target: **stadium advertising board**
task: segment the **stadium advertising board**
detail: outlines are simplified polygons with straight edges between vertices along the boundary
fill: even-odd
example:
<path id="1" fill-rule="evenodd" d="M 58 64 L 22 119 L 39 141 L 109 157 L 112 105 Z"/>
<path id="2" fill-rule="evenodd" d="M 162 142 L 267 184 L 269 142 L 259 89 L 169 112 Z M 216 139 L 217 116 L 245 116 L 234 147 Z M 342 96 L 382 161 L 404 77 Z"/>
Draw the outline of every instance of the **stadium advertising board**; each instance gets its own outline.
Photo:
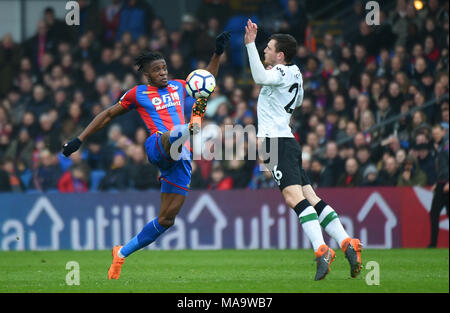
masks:
<path id="1" fill-rule="evenodd" d="M 0 194 L 0 250 L 94 250 L 108 249 L 117 244 L 123 244 L 143 228 L 145 224 L 157 215 L 160 202 L 159 191 L 143 192 L 67 194 Z M 176 220 L 175 225 L 147 249 L 287 249 L 310 248 L 309 244 L 293 211 L 287 208 L 278 190 L 191 192 Z M 431 204 L 432 192 L 423 188 L 386 188 L 319 189 L 317 193 L 336 209 L 344 226 L 349 234 L 360 238 L 367 248 L 427 247 L 430 229 L 428 214 Z M 440 223 L 439 247 L 448 247 L 448 219 L 443 210 Z M 337 247 L 336 242 L 325 235 L 327 241 L 333 248 Z"/>

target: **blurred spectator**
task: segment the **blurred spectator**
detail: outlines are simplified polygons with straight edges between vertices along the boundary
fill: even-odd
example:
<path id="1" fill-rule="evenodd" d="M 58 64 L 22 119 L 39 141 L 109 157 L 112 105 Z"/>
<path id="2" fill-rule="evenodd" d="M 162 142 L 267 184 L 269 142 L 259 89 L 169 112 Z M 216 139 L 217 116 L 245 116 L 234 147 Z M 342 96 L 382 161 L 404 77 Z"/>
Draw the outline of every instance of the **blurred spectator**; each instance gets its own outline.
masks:
<path id="1" fill-rule="evenodd" d="M 185 61 L 189 64 L 195 56 L 194 54 L 195 50 L 195 46 L 192 44 L 196 42 L 197 32 L 197 21 L 193 16 L 189 14 L 185 14 L 182 18 L 181 23 L 181 38 L 179 46 L 179 50 L 184 55 Z"/>
<path id="2" fill-rule="evenodd" d="M 211 16 L 205 21 L 200 21 L 205 23 L 204 29 L 202 31 L 197 37 L 195 44 L 196 45 L 195 50 L 195 55 L 198 60 L 209 60 L 211 56 L 212 52 L 215 48 L 215 39 L 217 35 L 221 32 L 220 22 L 216 16 Z M 178 76 L 174 75 L 174 77 L 181 77 L 183 76 Z M 221 71 L 224 69 L 222 68 L 219 70 Z M 183 58 L 182 54 L 181 56 L 182 60 Z M 170 70 L 169 73 L 173 73 Z"/>
<path id="3" fill-rule="evenodd" d="M 211 172 L 211 178 L 207 188 L 210 190 L 229 190 L 233 188 L 233 179 L 229 176 L 225 175 L 225 171 L 220 163 L 217 163 L 213 165 Z"/>
<path id="4" fill-rule="evenodd" d="M 436 161 L 431 149 L 431 143 L 425 134 L 419 133 L 415 138 L 415 143 L 413 147 L 413 151 L 417 153 L 418 164 L 420 168 L 427 176 L 427 186 L 435 185 L 437 177 L 436 166 Z"/>
<path id="5" fill-rule="evenodd" d="M 27 110 L 31 112 L 36 116 L 39 116 L 49 110 L 51 106 L 51 104 L 46 95 L 46 91 L 42 85 L 36 85 L 33 89 L 33 95 L 31 100 L 28 105 Z"/>
<path id="6" fill-rule="evenodd" d="M 436 21 L 438 21 L 438 20 L 443 12 L 442 13 L 443 9 L 439 4 L 439 0 L 429 0 L 426 5 L 424 9 L 420 12 L 421 17 L 424 18 L 431 18 Z"/>
<path id="7" fill-rule="evenodd" d="M 355 25 L 359 25 L 360 21 L 364 20 L 365 16 L 365 12 L 362 1 L 354 1 L 353 3 L 352 10 L 348 15 L 346 18 L 346 23 L 344 23 L 344 38 L 346 42 L 350 42 L 355 35 L 357 31 L 355 27 Z"/>
<path id="8" fill-rule="evenodd" d="M 1 168 L 0 169 L 0 192 L 8 192 L 12 191 L 12 190 L 8 173 Z"/>
<path id="9" fill-rule="evenodd" d="M 22 160 L 29 169 L 31 165 L 32 154 L 34 149 L 34 143 L 32 139 L 29 134 L 28 130 L 25 128 L 21 128 L 18 134 L 18 137 L 12 140 L 4 156 L 13 160 Z"/>
<path id="10" fill-rule="evenodd" d="M 194 190 L 203 189 L 206 187 L 206 184 L 204 179 L 201 173 L 201 170 L 198 165 L 196 161 L 192 161 L 191 163 L 192 169 L 191 175 L 190 190 Z"/>
<path id="11" fill-rule="evenodd" d="M 58 191 L 65 193 L 76 193 L 87 192 L 88 190 L 87 178 L 83 170 L 78 166 L 73 166 L 67 171 L 62 175 L 58 182 Z"/>
<path id="12" fill-rule="evenodd" d="M 398 182 L 398 177 L 399 175 L 398 170 L 398 166 L 395 157 L 391 156 L 389 156 L 384 163 L 383 168 L 380 173 L 381 184 L 385 186 L 396 186 Z"/>
<path id="13" fill-rule="evenodd" d="M 305 35 L 308 23 L 308 19 L 305 8 L 300 4 L 298 0 L 287 0 L 287 9 L 284 14 L 283 19 L 287 24 L 283 31 L 292 35 L 297 41 L 299 45 L 304 44 L 305 40 Z"/>
<path id="14" fill-rule="evenodd" d="M 227 174 L 232 178 L 233 184 L 233 189 L 242 189 L 247 187 L 250 183 L 255 162 L 245 159 L 243 160 L 234 159 L 227 162 Z M 249 150 L 244 147 L 247 152 Z"/>
<path id="15" fill-rule="evenodd" d="M 425 186 L 427 182 L 427 177 L 425 173 L 421 170 L 417 163 L 417 160 L 412 156 L 407 156 L 401 169 L 400 170 L 400 174 L 398 180 L 397 186 Z"/>
<path id="16" fill-rule="evenodd" d="M 354 55 L 350 61 L 350 81 L 349 81 L 351 86 L 357 86 L 359 82 L 362 73 L 364 72 L 366 64 L 367 58 L 367 52 L 366 47 L 358 43 L 354 45 Z"/>
<path id="17" fill-rule="evenodd" d="M 120 21 L 117 36 L 119 40 L 124 32 L 130 32 L 133 40 L 137 40 L 141 35 L 145 34 L 147 30 L 145 25 L 148 20 L 146 20 L 152 18 L 147 15 L 146 9 L 141 1 L 137 0 L 126 0 L 121 10 L 120 15 Z"/>
<path id="18" fill-rule="evenodd" d="M 7 99 L 11 108 L 9 114 L 10 112 L 10 115 L 11 121 L 14 127 L 20 127 L 27 105 L 26 101 L 21 101 L 21 95 L 20 90 L 16 88 L 11 88 L 7 95 Z"/>
<path id="19" fill-rule="evenodd" d="M 132 162 L 129 166 L 130 178 L 132 187 L 138 190 L 159 189 L 160 185 L 157 178 L 158 172 L 156 167 L 148 163 L 145 152 L 143 146 L 135 145 L 133 149 Z"/>
<path id="20" fill-rule="evenodd" d="M 333 60 L 336 64 L 340 62 L 341 56 L 341 51 L 340 47 L 336 44 L 334 36 L 330 33 L 326 33 L 324 37 L 324 46 L 327 56 Z"/>
<path id="21" fill-rule="evenodd" d="M 111 43 L 116 40 L 120 22 L 121 9 L 122 5 L 121 0 L 111 0 L 109 5 L 104 7 L 101 12 L 101 19 L 102 23 L 103 31 L 102 37 L 105 42 Z"/>
<path id="22" fill-rule="evenodd" d="M 174 79 L 183 79 L 187 77 L 189 69 L 184 63 L 183 55 L 175 50 L 170 56 L 170 66 L 168 70 L 170 74 L 170 76 Z"/>
<path id="23" fill-rule="evenodd" d="M 361 185 L 362 179 L 359 169 L 358 162 L 353 158 L 348 158 L 345 164 L 345 173 L 342 174 L 338 180 L 337 185 L 337 186 L 344 187 L 357 187 Z"/>
<path id="24" fill-rule="evenodd" d="M 223 0 L 202 0 L 197 10 L 196 16 L 199 21 L 206 21 L 212 16 L 218 19 L 220 24 L 220 28 L 224 27 L 226 22 L 232 13 L 230 8 L 229 1 Z"/>
<path id="25" fill-rule="evenodd" d="M 49 114 L 41 114 L 39 121 L 40 129 L 37 135 L 37 137 L 41 138 L 44 142 L 45 146 L 51 153 L 55 153 L 61 151 L 60 136 L 60 130 L 59 128 Z"/>
<path id="26" fill-rule="evenodd" d="M 396 35 L 394 34 L 392 30 L 392 26 L 387 16 L 385 11 L 381 10 L 380 11 L 380 25 L 376 26 L 374 26 L 374 32 L 376 37 L 376 41 L 380 50 L 384 48 L 390 50 L 394 44 L 396 39 Z M 413 6 L 414 11 L 415 13 L 415 10 Z"/>
<path id="27" fill-rule="evenodd" d="M 83 62 L 81 61 L 87 60 L 95 63 L 97 61 L 98 57 L 98 52 L 96 48 L 92 43 L 92 42 L 88 35 L 84 35 L 79 38 L 78 43 L 74 50 L 73 55 L 74 60 L 78 62 Z"/>
<path id="28" fill-rule="evenodd" d="M 100 62 L 97 63 L 95 67 L 95 72 L 100 76 L 104 75 L 108 73 L 112 73 L 117 77 L 124 77 L 123 73 L 124 69 L 118 61 L 114 59 L 113 50 L 111 47 L 106 47 L 102 50 L 101 55 L 101 57 Z"/>
<path id="29" fill-rule="evenodd" d="M 10 89 L 13 85 L 13 80 L 15 73 L 18 69 L 21 58 L 21 47 L 14 42 L 11 34 L 5 34 L 1 41 L 0 48 L 0 77 L 2 78 L 0 81 L 0 97 L 5 95 Z"/>
<path id="30" fill-rule="evenodd" d="M 124 152 L 117 150 L 114 154 L 113 161 L 110 168 L 106 171 L 106 175 L 101 181 L 99 186 L 99 190 L 103 191 L 110 190 L 124 190 L 130 186 L 129 177 L 129 173 L 126 167 L 126 157 Z"/>
<path id="31" fill-rule="evenodd" d="M 42 70 L 43 64 L 43 58 L 45 53 L 48 52 L 54 53 L 56 48 L 56 43 L 53 38 L 49 38 L 48 33 L 48 28 L 46 22 L 43 20 L 39 20 L 37 27 L 37 32 L 34 36 L 29 39 L 24 43 L 26 57 L 27 56 L 30 58 L 35 69 Z"/>
<path id="32" fill-rule="evenodd" d="M 373 29 L 370 25 L 369 26 L 365 20 L 363 20 L 359 22 L 359 31 L 355 37 L 352 42 L 353 45 L 357 44 L 362 45 L 365 49 L 366 52 L 371 56 L 373 56 L 377 54 L 380 46 L 377 41 L 377 38 L 373 31 Z"/>
<path id="33" fill-rule="evenodd" d="M 253 169 L 253 172 L 251 181 L 249 185 L 250 190 L 251 189 L 262 189 L 275 188 L 278 186 L 273 178 L 272 173 L 265 168 L 262 160 L 258 159 Z M 302 159 L 305 160 L 304 153 Z"/>
<path id="34" fill-rule="evenodd" d="M 0 170 L 1 171 L 3 170 L 8 175 L 9 179 L 10 190 L 8 191 L 17 192 L 21 192 L 25 190 L 25 188 L 22 183 L 16 172 L 14 163 L 13 159 L 9 158 L 5 158 L 1 167 Z M 2 178 L 1 177 L 2 174 L 0 172 L 0 191 L 2 190 L 1 183 Z M 4 185 L 5 191 L 8 189 L 7 184 L 3 183 Z"/>
<path id="35" fill-rule="evenodd" d="M 79 34 L 82 35 L 92 32 L 96 38 L 100 38 L 99 37 L 101 30 L 101 22 L 99 18 L 100 14 L 98 7 L 99 2 L 90 0 L 78 0 L 79 5 L 80 9 L 80 23 L 79 27 L 80 29 Z"/>
<path id="36" fill-rule="evenodd" d="M 47 34 L 49 39 L 55 43 L 55 45 L 63 41 L 70 42 L 73 40 L 72 35 L 70 28 L 65 21 L 60 20 L 56 18 L 54 9 L 51 7 L 47 7 L 44 11 L 44 21 L 48 30 Z"/>
<path id="37" fill-rule="evenodd" d="M 370 158 L 371 158 L 371 154 L 369 148 L 366 146 L 361 146 L 361 147 L 357 149 L 356 156 L 358 161 L 359 167 L 360 172 L 363 173 L 365 173 L 364 172 L 368 166 L 373 165 L 373 164 Z"/>
<path id="38" fill-rule="evenodd" d="M 355 149 L 359 149 L 365 147 L 368 143 L 363 133 L 361 132 L 359 132 L 355 134 L 353 140 L 353 145 Z"/>
<path id="39" fill-rule="evenodd" d="M 325 153 L 325 163 L 324 163 L 326 170 L 330 172 L 330 178 L 329 185 L 324 185 L 324 187 L 328 187 L 335 186 L 338 178 L 341 172 L 344 167 L 344 161 L 339 157 L 337 144 L 332 141 L 327 143 Z"/>
<path id="40" fill-rule="evenodd" d="M 376 119 L 375 121 L 377 125 L 378 125 L 393 117 L 394 115 L 389 103 L 389 98 L 386 96 L 381 96 L 377 103 Z M 378 132 L 378 136 L 383 139 L 385 138 L 393 132 L 393 128 L 392 124 L 390 125 L 386 125 L 380 128 Z"/>
<path id="41" fill-rule="evenodd" d="M 55 157 L 48 149 L 43 149 L 39 154 L 39 164 L 37 168 L 34 173 L 33 182 L 34 188 L 41 191 L 56 190 L 57 188 L 58 181 L 61 175 L 61 169 Z"/>
<path id="42" fill-rule="evenodd" d="M 406 41 L 408 27 L 407 10 L 407 0 L 396 0 L 396 7 L 395 11 L 392 11 L 389 17 L 392 26 L 392 30 L 397 37 L 396 45 L 405 45 Z"/>
<path id="43" fill-rule="evenodd" d="M 319 158 L 314 158 L 311 162 L 311 166 L 309 172 L 308 170 L 308 175 L 311 180 L 311 181 L 313 188 L 324 187 L 328 187 L 333 186 L 333 181 L 334 179 L 333 174 L 331 169 L 327 167 L 324 167 L 322 163 Z"/>
<path id="44" fill-rule="evenodd" d="M 375 165 L 371 164 L 364 169 L 363 174 L 362 186 L 371 187 L 375 187 L 380 185 L 381 183 L 380 179 L 378 175 L 378 171 Z"/>

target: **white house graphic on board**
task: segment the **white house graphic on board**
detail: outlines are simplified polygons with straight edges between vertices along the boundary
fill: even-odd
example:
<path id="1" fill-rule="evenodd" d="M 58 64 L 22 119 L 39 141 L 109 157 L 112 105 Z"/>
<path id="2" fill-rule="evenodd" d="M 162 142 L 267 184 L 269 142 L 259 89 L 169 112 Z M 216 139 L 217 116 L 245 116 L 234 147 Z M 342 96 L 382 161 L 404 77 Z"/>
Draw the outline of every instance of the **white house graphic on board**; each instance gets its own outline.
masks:
<path id="1" fill-rule="evenodd" d="M 227 222 L 226 218 L 211 196 L 205 193 L 201 195 L 193 206 L 187 218 L 189 223 L 194 223 L 204 209 L 208 209 L 215 219 L 213 227 L 213 244 L 201 244 L 199 238 L 199 231 L 195 228 L 190 231 L 190 236 L 192 249 L 221 249 L 223 244 L 222 235 L 223 229 L 227 226 Z"/>
<path id="2" fill-rule="evenodd" d="M 376 206 L 378 206 L 383 214 L 386 218 L 386 222 L 384 226 L 384 233 L 385 243 L 381 245 L 370 245 L 368 242 L 368 236 L 366 227 L 361 228 L 360 238 L 362 243 L 364 244 L 366 248 L 392 248 L 393 244 L 393 237 L 392 232 L 393 228 L 397 225 L 397 219 L 395 215 L 389 206 L 378 192 L 373 192 L 363 205 L 357 216 L 358 222 L 363 222 L 372 209 Z"/>
<path id="3" fill-rule="evenodd" d="M 38 247 L 38 240 L 36 232 L 30 229 L 29 231 L 29 250 L 59 250 L 59 234 L 64 227 L 63 221 L 59 215 L 56 210 L 47 197 L 43 196 L 39 197 L 30 211 L 26 219 L 27 226 L 32 227 L 41 214 L 47 214 L 50 219 L 52 223 L 50 229 L 50 233 L 51 245 L 45 247 Z"/>

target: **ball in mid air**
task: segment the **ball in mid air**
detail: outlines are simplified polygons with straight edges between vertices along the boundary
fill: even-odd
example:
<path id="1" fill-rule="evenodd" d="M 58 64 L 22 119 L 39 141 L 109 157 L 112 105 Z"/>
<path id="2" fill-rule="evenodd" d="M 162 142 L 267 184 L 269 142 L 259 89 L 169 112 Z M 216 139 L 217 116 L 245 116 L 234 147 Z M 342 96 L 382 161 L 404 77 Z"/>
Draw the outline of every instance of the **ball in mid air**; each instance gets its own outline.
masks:
<path id="1" fill-rule="evenodd" d="M 186 80 L 186 90 L 190 96 L 196 98 L 196 99 L 201 98 L 208 98 L 213 92 L 215 88 L 216 84 L 215 77 L 209 72 L 205 70 L 201 69 L 197 69 L 189 74 Z"/>

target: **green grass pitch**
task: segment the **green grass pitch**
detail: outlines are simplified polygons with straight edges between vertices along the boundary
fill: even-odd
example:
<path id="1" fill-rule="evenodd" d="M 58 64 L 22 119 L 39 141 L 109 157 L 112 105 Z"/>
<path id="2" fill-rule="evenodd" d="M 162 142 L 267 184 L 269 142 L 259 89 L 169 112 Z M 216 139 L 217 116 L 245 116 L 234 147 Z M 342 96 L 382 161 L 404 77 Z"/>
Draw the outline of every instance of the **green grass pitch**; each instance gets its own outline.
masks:
<path id="1" fill-rule="evenodd" d="M 349 274 L 349 266 L 342 251 L 336 251 L 336 259 L 328 276 L 322 281 L 314 281 L 315 267 L 313 250 L 263 250 L 167 251 L 145 250 L 133 254 L 125 261 L 120 280 L 109 281 L 106 276 L 111 260 L 111 251 L 46 251 L 0 252 L 0 292 L 38 293 L 43 292 L 59 293 L 70 292 L 179 293 L 318 293 L 326 292 L 335 293 L 347 292 L 380 293 L 396 293 L 449 292 L 449 249 L 411 249 L 371 250 L 367 249 L 363 253 L 364 267 L 359 277 L 352 279 Z M 66 276 L 69 272 L 65 267 L 68 261 L 78 261 L 80 273 L 80 285 L 66 285 Z M 379 285 L 366 285 L 366 275 L 372 275 L 371 269 L 366 269 L 366 263 L 373 260 L 379 264 Z"/>

